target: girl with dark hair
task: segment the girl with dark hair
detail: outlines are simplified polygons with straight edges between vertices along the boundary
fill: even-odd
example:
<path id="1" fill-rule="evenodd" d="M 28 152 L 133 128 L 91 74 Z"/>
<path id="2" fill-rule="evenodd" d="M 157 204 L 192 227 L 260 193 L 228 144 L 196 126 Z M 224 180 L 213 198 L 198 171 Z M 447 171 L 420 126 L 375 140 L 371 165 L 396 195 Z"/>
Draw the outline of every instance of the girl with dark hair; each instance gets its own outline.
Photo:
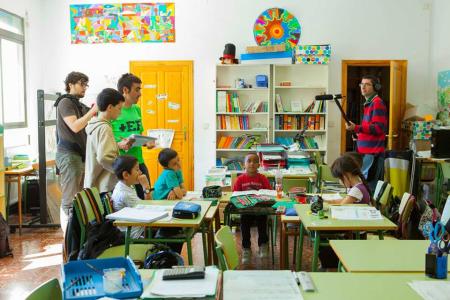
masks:
<path id="1" fill-rule="evenodd" d="M 331 167 L 331 171 L 333 176 L 340 179 L 340 180 L 344 186 L 350 189 L 347 194 L 345 198 L 341 200 L 329 201 L 334 204 L 348 204 L 352 203 L 363 204 L 370 204 L 371 198 L 368 185 L 361 171 L 360 166 L 357 161 L 352 157 L 348 155 L 343 155 L 334 161 Z"/>

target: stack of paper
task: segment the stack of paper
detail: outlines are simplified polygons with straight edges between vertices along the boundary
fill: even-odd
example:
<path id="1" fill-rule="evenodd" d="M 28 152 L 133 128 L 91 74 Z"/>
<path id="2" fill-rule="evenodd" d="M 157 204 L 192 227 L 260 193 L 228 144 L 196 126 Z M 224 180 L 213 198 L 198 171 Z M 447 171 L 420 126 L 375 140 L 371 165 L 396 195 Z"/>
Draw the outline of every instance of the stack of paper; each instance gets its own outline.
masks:
<path id="1" fill-rule="evenodd" d="M 141 205 L 143 206 L 130 207 L 126 207 L 114 213 L 110 214 L 106 216 L 107 219 L 123 221 L 138 222 L 143 222 L 148 223 L 152 222 L 168 217 L 169 215 L 167 208 L 165 210 L 155 207 L 151 205 Z"/>
<path id="2" fill-rule="evenodd" d="M 153 280 L 148 287 L 144 287 L 144 291 L 141 297 L 144 298 L 176 298 L 199 297 L 203 297 L 215 295 L 219 272 L 217 268 L 213 266 L 209 266 L 205 268 L 205 279 L 173 280 L 162 280 L 164 269 L 157 270 Z"/>
<path id="3" fill-rule="evenodd" d="M 184 200 L 190 200 L 197 199 L 201 198 L 202 194 L 202 192 L 200 191 L 188 191 L 186 195 L 181 199 Z"/>
<path id="4" fill-rule="evenodd" d="M 223 288 L 224 300 L 246 300 L 255 299 L 262 300 L 271 299 L 296 300 L 303 299 L 298 286 L 291 271 L 274 271 L 225 271 Z"/>
<path id="5" fill-rule="evenodd" d="M 321 196 L 324 201 L 330 201 L 341 200 L 343 199 L 340 194 L 336 193 L 338 194 L 322 194 Z"/>
<path id="6" fill-rule="evenodd" d="M 380 212 L 376 208 L 372 207 L 348 206 L 331 206 L 331 216 L 333 219 L 346 220 L 382 220 L 383 218 Z"/>

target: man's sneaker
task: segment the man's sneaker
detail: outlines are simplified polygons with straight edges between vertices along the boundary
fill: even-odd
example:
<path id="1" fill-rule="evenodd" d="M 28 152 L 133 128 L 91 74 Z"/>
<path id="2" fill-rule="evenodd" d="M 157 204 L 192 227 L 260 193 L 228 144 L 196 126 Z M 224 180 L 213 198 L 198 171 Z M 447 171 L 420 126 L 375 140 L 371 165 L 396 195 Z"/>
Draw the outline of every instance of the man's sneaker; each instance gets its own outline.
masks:
<path id="1" fill-rule="evenodd" d="M 251 250 L 251 248 L 243 248 L 242 255 L 242 264 L 246 264 L 250 262 L 252 253 Z"/>
<path id="2" fill-rule="evenodd" d="M 269 248 L 267 243 L 263 243 L 265 244 L 261 244 L 261 246 L 259 248 L 259 257 L 263 258 L 268 257 L 269 252 Z"/>

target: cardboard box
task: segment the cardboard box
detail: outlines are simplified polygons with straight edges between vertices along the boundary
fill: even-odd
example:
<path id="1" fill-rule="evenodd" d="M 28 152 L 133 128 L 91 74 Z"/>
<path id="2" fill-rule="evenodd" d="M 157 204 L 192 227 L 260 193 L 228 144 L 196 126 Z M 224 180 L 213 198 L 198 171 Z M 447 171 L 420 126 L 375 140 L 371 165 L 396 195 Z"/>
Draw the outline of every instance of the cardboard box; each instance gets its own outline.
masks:
<path id="1" fill-rule="evenodd" d="M 250 46 L 246 47 L 246 52 L 249 53 L 254 53 L 273 52 L 282 52 L 286 51 L 286 45 L 284 44 L 278 44 L 280 45 L 264 46 Z"/>
<path id="2" fill-rule="evenodd" d="M 328 44 L 324 45 L 297 45 L 295 48 L 295 55 L 296 63 L 305 64 L 328 64 L 330 60 L 331 52 L 331 46 Z"/>

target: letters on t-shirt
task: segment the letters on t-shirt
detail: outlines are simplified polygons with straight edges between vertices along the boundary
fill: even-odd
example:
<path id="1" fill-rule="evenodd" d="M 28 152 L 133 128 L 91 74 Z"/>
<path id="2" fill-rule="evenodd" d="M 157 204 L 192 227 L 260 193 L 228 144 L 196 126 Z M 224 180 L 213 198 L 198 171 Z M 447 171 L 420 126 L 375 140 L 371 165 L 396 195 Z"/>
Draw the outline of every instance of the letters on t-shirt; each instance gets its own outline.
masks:
<path id="1" fill-rule="evenodd" d="M 120 131 L 125 132 L 125 131 L 130 132 L 138 131 L 141 132 L 142 130 L 142 125 L 141 120 L 135 120 L 131 121 L 123 122 L 119 127 Z"/>

